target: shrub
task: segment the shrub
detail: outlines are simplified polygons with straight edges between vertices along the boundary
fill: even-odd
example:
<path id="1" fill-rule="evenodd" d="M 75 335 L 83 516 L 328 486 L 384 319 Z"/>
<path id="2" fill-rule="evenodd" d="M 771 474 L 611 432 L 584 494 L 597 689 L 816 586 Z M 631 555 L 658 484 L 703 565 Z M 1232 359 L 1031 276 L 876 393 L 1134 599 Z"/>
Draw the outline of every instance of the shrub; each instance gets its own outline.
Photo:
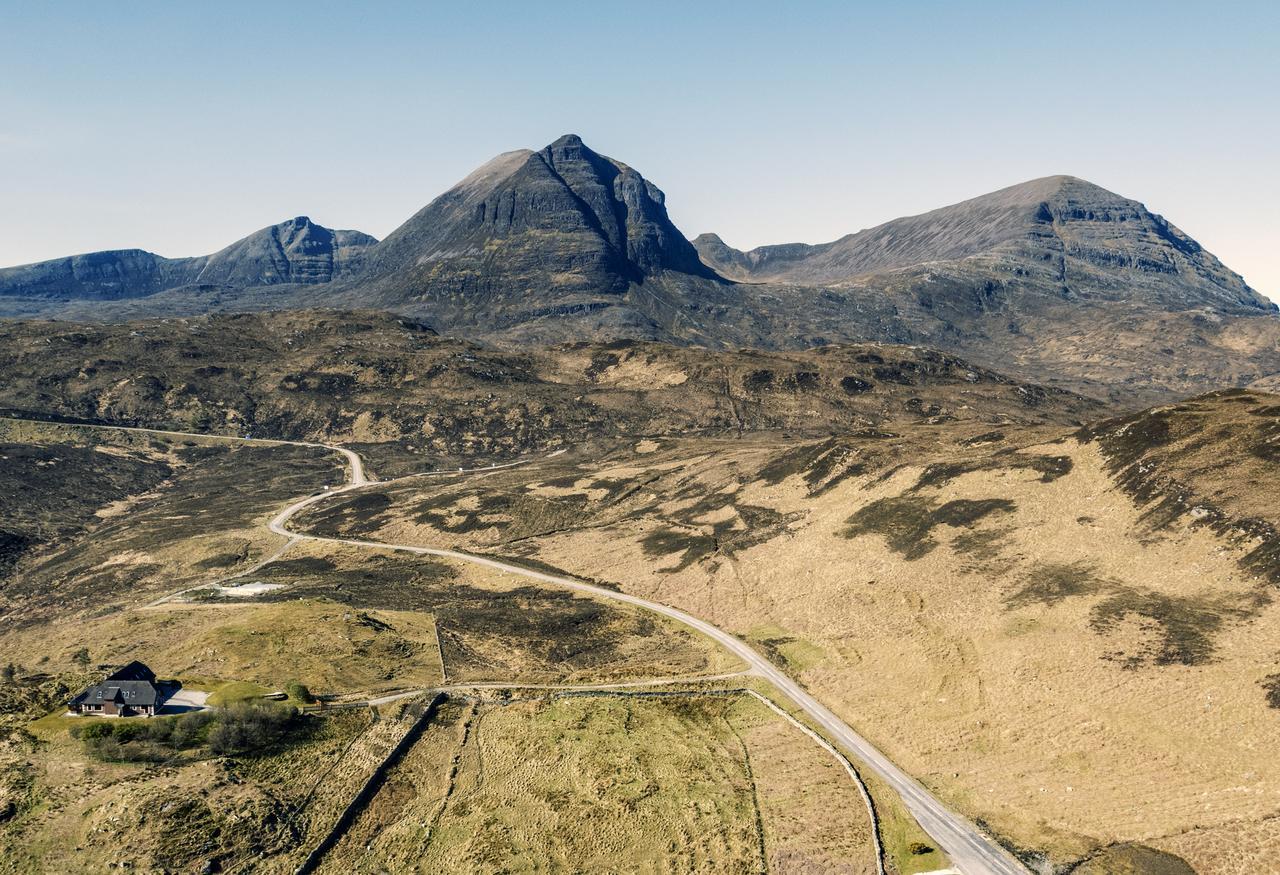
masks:
<path id="1" fill-rule="evenodd" d="M 208 734 L 208 727 L 216 719 L 214 713 L 207 711 L 196 711 L 181 716 L 171 723 L 170 744 L 177 748 L 187 748 L 196 746 L 204 741 Z"/>
<path id="2" fill-rule="evenodd" d="M 208 736 L 208 743 L 212 752 L 222 755 L 252 751 L 270 747 L 282 740 L 292 726 L 298 714 L 297 710 L 291 706 L 261 702 L 250 703 L 246 702 L 235 705 L 225 710 L 220 716 Z"/>
<path id="3" fill-rule="evenodd" d="M 85 740 L 91 740 L 109 737 L 113 734 L 115 728 L 112 723 L 97 722 L 81 726 L 72 726 L 72 734 Z"/>
<path id="4" fill-rule="evenodd" d="M 157 718 L 145 721 L 133 720 L 104 721 L 71 727 L 71 734 L 83 742 L 87 751 L 99 759 L 109 761 L 161 762 L 172 759 L 179 751 L 198 747 L 203 744 L 209 734 L 208 727 L 218 719 L 215 713 L 207 711 L 186 714 L 176 718 Z"/>
<path id="5" fill-rule="evenodd" d="M 908 850 L 912 855 L 925 855 L 933 852 L 934 848 L 925 843 L 917 841 L 909 843 Z"/>
<path id="6" fill-rule="evenodd" d="M 284 690 L 291 699 L 308 704 L 314 703 L 316 699 L 307 686 L 296 680 L 292 680 L 287 683 Z"/>

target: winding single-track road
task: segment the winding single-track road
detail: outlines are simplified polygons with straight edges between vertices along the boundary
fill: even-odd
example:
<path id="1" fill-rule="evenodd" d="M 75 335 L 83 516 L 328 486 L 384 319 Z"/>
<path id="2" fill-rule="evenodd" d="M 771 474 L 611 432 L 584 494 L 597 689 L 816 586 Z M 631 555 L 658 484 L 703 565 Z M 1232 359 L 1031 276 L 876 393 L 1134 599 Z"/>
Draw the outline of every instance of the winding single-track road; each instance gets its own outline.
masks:
<path id="1" fill-rule="evenodd" d="M 348 462 L 348 477 L 345 485 L 301 499 L 284 508 L 268 524 L 269 530 L 287 539 L 306 540 L 440 557 L 483 566 L 607 600 L 624 603 L 670 618 L 707 636 L 737 656 L 749 667 L 749 672 L 767 680 L 845 750 L 856 756 L 898 793 L 921 827 L 938 843 L 963 875 L 1027 875 L 1028 869 L 966 819 L 952 811 L 813 696 L 738 637 L 677 608 L 629 594 L 486 557 L 455 550 L 322 536 L 290 530 L 286 525 L 299 512 L 322 501 L 378 482 L 367 477 L 358 453 L 343 447 L 316 443 L 227 437 L 232 440 L 248 443 L 323 447 L 342 454 Z M 424 472 L 409 477 L 442 476 L 491 471 L 534 461 L 528 459 L 513 463 L 453 471 Z M 209 439 L 217 436 L 129 427 L 124 430 Z"/>

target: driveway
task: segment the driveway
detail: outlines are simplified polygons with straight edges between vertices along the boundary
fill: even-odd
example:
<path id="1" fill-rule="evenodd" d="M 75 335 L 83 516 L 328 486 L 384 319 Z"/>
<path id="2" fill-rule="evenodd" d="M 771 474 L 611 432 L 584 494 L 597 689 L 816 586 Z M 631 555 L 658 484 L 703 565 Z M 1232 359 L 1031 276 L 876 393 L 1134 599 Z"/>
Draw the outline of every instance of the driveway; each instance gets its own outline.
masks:
<path id="1" fill-rule="evenodd" d="M 208 692 L 183 688 L 176 692 L 165 701 L 156 714 L 165 716 L 207 709 Z"/>

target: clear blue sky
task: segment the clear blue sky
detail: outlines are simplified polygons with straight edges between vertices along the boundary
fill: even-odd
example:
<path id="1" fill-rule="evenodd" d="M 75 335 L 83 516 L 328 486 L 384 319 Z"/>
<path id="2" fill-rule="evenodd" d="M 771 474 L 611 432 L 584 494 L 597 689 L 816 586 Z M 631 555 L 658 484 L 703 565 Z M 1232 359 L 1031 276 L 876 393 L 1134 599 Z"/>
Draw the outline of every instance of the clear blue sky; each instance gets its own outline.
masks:
<path id="1" fill-rule="evenodd" d="M 40 3 L 0 0 L 0 265 L 98 249 L 137 246 L 173 256 L 208 253 L 257 228 L 300 214 L 382 236 L 485 159 L 505 149 L 542 146 L 564 132 L 579 132 L 593 148 L 633 165 L 666 191 L 672 217 L 688 235 L 715 230 L 736 247 L 791 241 L 817 242 L 1034 177 L 1069 172 L 1144 202 L 1190 233 L 1263 292 L 1280 299 L 1280 3 L 846 2 L 780 3 L 380 3 Z"/>

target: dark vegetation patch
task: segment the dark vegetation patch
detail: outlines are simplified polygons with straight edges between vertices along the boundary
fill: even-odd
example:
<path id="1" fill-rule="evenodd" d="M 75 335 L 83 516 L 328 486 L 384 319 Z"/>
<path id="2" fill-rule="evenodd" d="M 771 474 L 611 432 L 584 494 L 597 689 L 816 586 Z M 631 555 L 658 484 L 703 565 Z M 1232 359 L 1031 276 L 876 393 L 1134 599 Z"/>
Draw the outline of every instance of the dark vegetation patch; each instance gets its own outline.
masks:
<path id="1" fill-rule="evenodd" d="M 644 486 L 658 479 L 657 475 L 648 477 L 620 477 L 614 478 L 606 477 L 591 479 L 584 489 L 594 491 L 604 491 L 604 495 L 600 497 L 591 499 L 596 506 L 613 504 L 626 498 Z"/>
<path id="2" fill-rule="evenodd" d="M 1096 632 L 1105 633 L 1115 629 L 1122 621 L 1132 618 L 1150 627 L 1156 641 L 1140 650 L 1118 652 L 1111 657 L 1127 668 L 1136 668 L 1144 664 L 1167 665 L 1199 665 L 1209 662 L 1214 654 L 1214 637 L 1227 619 L 1246 619 L 1257 611 L 1218 604 L 1202 599 L 1171 596 L 1147 590 L 1120 588 L 1110 594 L 1091 610 L 1090 625 Z"/>
<path id="3" fill-rule="evenodd" d="M 1098 577 L 1094 564 L 1084 561 L 1078 561 L 1073 563 L 1039 563 L 1024 575 L 1020 588 L 1006 599 L 1006 606 L 1011 609 L 1035 605 L 1054 606 L 1071 597 L 1095 594 L 1105 590 L 1120 587 L 1119 582 Z"/>
<path id="4" fill-rule="evenodd" d="M 852 375 L 849 375 L 842 378 L 840 382 L 841 389 L 848 395 L 858 395 L 869 391 L 875 386 L 871 382 Z"/>
<path id="5" fill-rule="evenodd" d="M 996 528 L 994 529 L 969 531 L 956 536 L 951 543 L 953 550 L 960 554 L 968 556 L 976 560 L 993 560 L 999 556 L 1007 539 L 1014 530 L 1010 528 Z"/>
<path id="6" fill-rule="evenodd" d="M 430 495 L 408 490 L 381 492 L 360 491 L 357 498 L 347 495 L 317 505 L 298 517 L 297 528 L 328 536 L 371 535 L 400 515 L 444 533 L 462 536 L 483 535 L 503 544 L 582 526 L 607 509 L 626 500 L 660 476 L 606 477 L 570 474 L 540 482 L 545 485 L 567 490 L 578 486 L 578 492 L 557 496 L 533 495 L 534 486 L 503 484 L 494 486 L 484 481 L 453 483 Z"/>
<path id="7" fill-rule="evenodd" d="M 494 555 L 493 558 L 534 571 L 582 581 L 604 588 L 621 591 L 619 586 L 613 582 L 603 581 L 593 578 L 588 578 L 570 572 L 560 567 L 540 560 L 530 556 L 508 555 Z"/>
<path id="8" fill-rule="evenodd" d="M 927 466 L 918 478 L 913 490 L 939 487 L 965 474 L 981 471 L 1016 471 L 1029 470 L 1040 474 L 1040 482 L 1051 482 L 1070 473 L 1073 468 L 1073 462 L 1069 456 L 1049 456 L 1008 452 L 1002 452 L 988 458 L 964 461 L 937 463 Z"/>
<path id="9" fill-rule="evenodd" d="M 329 396 L 348 394 L 357 384 L 354 376 L 344 373 L 312 371 L 308 372 L 288 374 L 281 378 L 279 388 L 287 392 L 301 392 Z"/>
<path id="10" fill-rule="evenodd" d="M 874 533 L 883 536 L 891 549 L 910 561 L 921 558 L 939 546 L 932 534 L 938 526 L 945 525 L 957 528 L 970 528 L 992 514 L 1013 512 L 1017 505 L 1008 499 L 955 500 L 939 505 L 935 499 L 925 496 L 905 495 L 880 499 L 860 509 L 850 517 L 839 534 L 847 539 Z"/>
<path id="11" fill-rule="evenodd" d="M 750 393 L 758 393 L 767 391 L 772 388 L 774 381 L 774 374 L 771 370 L 763 369 L 758 369 L 747 374 L 743 379 L 743 389 Z"/>
<path id="12" fill-rule="evenodd" d="M 235 566 L 248 559 L 248 550 L 244 549 L 236 552 L 224 552 L 218 553 L 193 563 L 193 568 L 204 571 L 215 570 L 224 570 Z"/>
<path id="13" fill-rule="evenodd" d="M 1109 420 L 1076 432 L 1079 439 L 1096 441 L 1107 461 L 1107 471 L 1142 510 L 1142 523 L 1155 532 L 1185 523 L 1211 528 L 1216 534 L 1244 549 L 1238 566 L 1275 586 L 1280 584 L 1280 516 L 1268 514 L 1263 519 L 1258 514 L 1257 495 L 1275 482 L 1273 465 L 1280 461 L 1280 424 L 1270 417 L 1251 415 L 1274 405 L 1257 403 L 1268 396 L 1244 390 L 1230 390 L 1199 397 L 1195 402 Z M 1255 406 L 1249 411 L 1240 409 L 1245 402 Z M 1247 504 L 1250 512 L 1237 509 Z"/>
<path id="14" fill-rule="evenodd" d="M 294 524 L 298 529 L 329 537 L 347 537 L 373 534 L 391 519 L 387 512 L 393 504 L 390 496 L 383 492 L 363 490 L 351 494 L 341 495 L 313 506 L 299 515 Z"/>
<path id="15" fill-rule="evenodd" d="M 425 557 L 408 557 L 374 554 L 362 558 L 357 564 L 335 567 L 331 561 L 320 559 L 328 567 L 307 566 L 305 559 L 281 561 L 265 566 L 254 577 L 265 582 L 284 584 L 286 588 L 267 592 L 258 597 L 259 601 L 273 602 L 307 598 L 326 599 L 356 608 L 431 612 L 445 600 L 458 574 L 450 565 Z"/>
<path id="16" fill-rule="evenodd" d="M 174 717 L 129 720 L 125 719 L 99 721 L 72 726 L 70 733 L 83 742 L 86 752 L 98 759 L 113 762 L 164 762 L 177 760 L 184 751 L 195 756 L 257 755 L 281 748 L 287 742 L 297 742 L 307 735 L 304 719 L 294 707 L 273 702 L 243 702 L 225 709 L 197 711 Z"/>
<path id="17" fill-rule="evenodd" d="M 820 495 L 829 491 L 849 477 L 858 476 L 865 473 L 867 468 L 859 449 L 850 439 L 832 438 L 819 443 L 803 445 L 783 452 L 759 470 L 757 477 L 769 485 L 778 485 L 790 476 L 801 475 L 811 495 Z"/>
<path id="18" fill-rule="evenodd" d="M 35 537 L 4 529 L 0 529 L 0 582 L 4 579 L 23 556 L 29 550 L 38 543 Z"/>
<path id="19" fill-rule="evenodd" d="M 1137 461 L 1153 450 L 1167 445 L 1173 439 L 1170 424 L 1171 411 L 1161 410 L 1145 412 L 1131 416 L 1111 419 L 1080 429 L 1076 436 L 1083 441 L 1099 441 L 1114 468 L 1121 468 Z"/>
<path id="20" fill-rule="evenodd" d="M 997 430 L 980 434 L 964 439 L 961 443 L 966 446 L 976 446 L 1003 441 L 1005 438 L 1005 433 Z"/>
<path id="21" fill-rule="evenodd" d="M 944 409 L 941 405 L 935 402 L 929 402 L 922 398 L 915 397 L 904 400 L 903 407 L 907 412 L 929 417 L 935 417 L 943 413 Z"/>
<path id="22" fill-rule="evenodd" d="M 592 356 L 590 363 L 584 371 L 584 376 L 590 381 L 594 381 L 605 371 L 617 365 L 621 360 L 620 356 L 611 352 L 598 352 Z"/>
<path id="23" fill-rule="evenodd" d="M 914 362 L 904 361 L 894 364 L 877 365 L 872 368 L 872 374 L 878 381 L 910 386 L 916 385 L 917 379 L 916 375 L 917 367 Z"/>
<path id="24" fill-rule="evenodd" d="M 97 523 L 92 538 L 71 541 L 31 564 L 2 592 L 5 597 L 24 606 L 19 622 L 36 622 L 40 611 L 55 606 L 62 612 L 137 597 L 139 584 L 162 570 L 157 563 L 108 563 L 111 558 L 123 553 L 152 554 L 173 544 L 253 526 L 288 501 L 314 492 L 318 484 L 338 484 L 344 479 L 344 470 L 335 454 L 322 449 L 286 446 L 226 446 L 205 448 L 183 447 L 180 454 L 187 460 L 199 460 L 177 470 L 126 514 Z M 201 573 L 194 560 L 188 568 L 170 564 L 171 585 L 192 579 Z"/>
<path id="25" fill-rule="evenodd" d="M 717 540 L 711 536 L 682 529 L 668 528 L 652 531 L 643 538 L 640 543 L 645 555 L 649 557 L 659 557 L 679 553 L 674 565 L 657 570 L 666 573 L 674 573 L 684 570 L 697 562 L 714 554 L 717 550 Z"/>
<path id="26" fill-rule="evenodd" d="M 584 479 L 582 475 L 576 474 L 571 474 L 542 481 L 542 485 L 553 488 L 566 489 L 574 488 L 579 481 Z"/>
<path id="27" fill-rule="evenodd" d="M 1102 596 L 1090 611 L 1090 628 L 1101 635 L 1113 632 L 1127 621 L 1136 621 L 1149 640 L 1106 656 L 1128 668 L 1138 668 L 1145 665 L 1200 665 L 1211 661 L 1215 652 L 1215 638 L 1228 621 L 1239 621 L 1253 618 L 1267 602 L 1266 597 L 1248 596 L 1238 599 L 1173 596 L 1129 585 L 1112 578 L 1100 576 L 1092 563 L 1081 561 L 1072 563 L 1040 563 L 1025 574 L 1019 588 L 1005 599 L 1008 610 L 1038 605 L 1053 607 L 1072 597 Z"/>
<path id="28" fill-rule="evenodd" d="M 1049 392 L 1043 387 L 1032 384 L 1025 384 L 1014 387 L 1013 396 L 1018 403 L 1028 407 L 1038 407 L 1046 403 L 1050 397 Z"/>
<path id="29" fill-rule="evenodd" d="M 568 528 L 585 520 L 583 508 L 587 501 L 585 496 L 567 496 L 553 499 L 499 492 L 488 493 L 476 491 L 466 494 L 475 508 L 459 508 L 458 495 L 440 496 L 417 505 L 415 520 L 447 533 L 465 535 L 492 529 L 502 539 L 533 536 Z"/>
<path id="30" fill-rule="evenodd" d="M 1136 843 L 1123 843 L 1109 846 L 1093 853 L 1067 870 L 1068 875 L 1195 875 L 1195 870 L 1183 859 L 1173 854 Z"/>
<path id="31" fill-rule="evenodd" d="M 808 643 L 788 634 L 752 639 L 752 643 L 762 650 L 771 662 L 788 670 L 793 673 L 803 671 L 805 667 L 800 660 L 787 655 L 785 648 L 800 641 L 812 648 Z"/>
<path id="32" fill-rule="evenodd" d="M 626 613 L 597 600 L 575 597 L 565 592 L 527 587 L 499 593 L 462 586 L 455 600 L 439 608 L 436 614 L 441 644 L 450 673 L 463 668 L 472 673 L 506 669 L 511 665 L 580 670 L 608 665 L 618 660 L 620 648 L 626 638 L 657 638 L 665 632 L 648 616 L 641 613 Z M 495 650 L 477 646 L 482 642 L 499 642 L 501 652 L 512 654 L 505 665 L 495 665 L 483 653 Z"/>
<path id="33" fill-rule="evenodd" d="M 297 557 L 299 558 L 277 560 L 269 566 L 272 573 L 285 576 L 302 575 L 317 575 L 332 571 L 338 567 L 331 560 L 321 557 Z"/>
<path id="34" fill-rule="evenodd" d="M 800 371 L 787 376 L 782 382 L 782 388 L 787 391 L 816 391 L 823 385 L 820 373 L 809 371 Z"/>
<path id="35" fill-rule="evenodd" d="M 1280 441 L 1270 440 L 1251 445 L 1248 451 L 1255 457 L 1272 464 L 1280 464 Z"/>
<path id="36" fill-rule="evenodd" d="M 112 502 L 153 489 L 173 473 L 170 464 L 137 450 L 108 453 L 71 443 L 35 444 L 0 442 L 0 558 L 0 584 L 24 557 L 46 543 L 70 539 L 99 522 L 95 512 Z"/>
<path id="37" fill-rule="evenodd" d="M 1280 709 L 1280 672 L 1266 676 L 1261 682 L 1264 691 L 1267 704 L 1270 708 Z"/>
<path id="38" fill-rule="evenodd" d="M 372 555 L 353 565 L 319 570 L 281 569 L 282 562 L 262 568 L 260 579 L 288 586 L 262 595 L 260 601 L 277 602 L 298 599 L 324 599 L 356 610 L 403 610 L 434 614 L 450 675 L 466 665 L 483 672 L 495 670 L 481 653 L 509 652 L 511 665 L 523 668 L 536 664 L 552 670 L 558 664 L 578 669 L 602 665 L 616 659 L 620 645 L 629 637 L 667 635 L 643 614 L 624 611 L 614 606 L 549 587 L 526 586 L 502 592 L 461 583 L 452 566 L 425 557 Z M 571 577 L 560 569 L 542 565 L 531 559 L 502 557 L 505 561 Z M 482 642 L 495 643 L 500 646 L 480 647 Z"/>

